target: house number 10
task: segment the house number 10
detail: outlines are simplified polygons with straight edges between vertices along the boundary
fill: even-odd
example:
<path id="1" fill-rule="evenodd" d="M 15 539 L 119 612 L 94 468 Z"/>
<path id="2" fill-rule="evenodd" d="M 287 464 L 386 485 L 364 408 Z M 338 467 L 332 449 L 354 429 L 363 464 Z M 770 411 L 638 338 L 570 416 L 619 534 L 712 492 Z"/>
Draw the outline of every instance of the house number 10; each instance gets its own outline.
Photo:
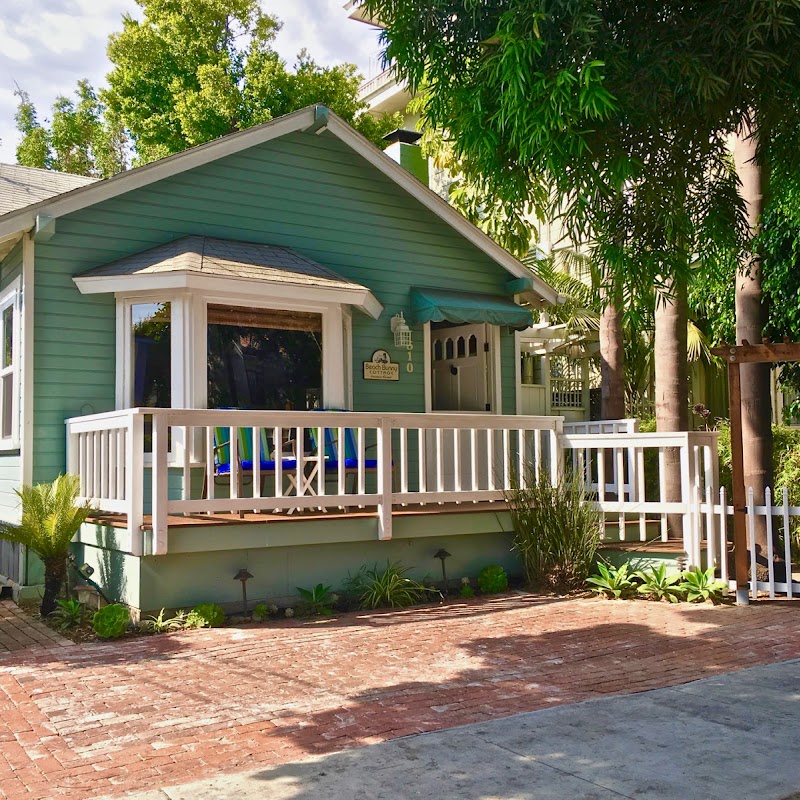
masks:
<path id="1" fill-rule="evenodd" d="M 414 366 L 412 362 L 412 358 L 413 344 L 407 345 L 408 357 L 408 361 L 406 365 L 406 371 L 409 373 L 413 373 L 414 369 Z"/>

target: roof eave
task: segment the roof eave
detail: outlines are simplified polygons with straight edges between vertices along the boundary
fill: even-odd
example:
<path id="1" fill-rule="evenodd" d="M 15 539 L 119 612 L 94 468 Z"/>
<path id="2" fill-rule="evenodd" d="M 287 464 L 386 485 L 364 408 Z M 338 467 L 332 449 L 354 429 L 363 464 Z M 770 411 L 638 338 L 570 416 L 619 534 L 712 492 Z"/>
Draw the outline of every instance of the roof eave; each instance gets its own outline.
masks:
<path id="1" fill-rule="evenodd" d="M 357 284 L 346 286 L 337 285 L 331 286 L 289 281 L 255 280 L 234 276 L 210 275 L 188 270 L 171 270 L 159 272 L 144 272 L 121 275 L 85 275 L 72 278 L 82 295 L 99 294 L 184 290 L 216 291 L 250 297 L 256 297 L 268 287 L 270 299 L 278 301 L 282 299 L 296 299 L 300 296 L 302 300 L 317 305 L 336 303 L 354 306 L 373 319 L 380 318 L 384 307 L 369 289 Z"/>

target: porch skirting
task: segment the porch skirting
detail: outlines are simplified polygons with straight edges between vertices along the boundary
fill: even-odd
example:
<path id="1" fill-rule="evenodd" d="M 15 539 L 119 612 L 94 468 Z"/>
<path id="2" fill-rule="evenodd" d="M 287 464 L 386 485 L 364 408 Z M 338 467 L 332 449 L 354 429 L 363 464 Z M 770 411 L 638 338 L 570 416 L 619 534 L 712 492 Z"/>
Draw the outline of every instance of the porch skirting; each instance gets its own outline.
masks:
<path id="1" fill-rule="evenodd" d="M 94 578 L 111 598 L 125 603 L 141 614 L 188 607 L 204 602 L 214 602 L 233 612 L 241 609 L 241 584 L 233 579 L 239 569 L 246 568 L 254 577 L 248 581 L 247 592 L 250 609 L 257 601 L 293 605 L 297 600 L 297 587 L 307 588 L 321 582 L 336 589 L 362 566 L 396 561 L 411 569 L 411 577 L 441 580 L 441 565 L 434 555 L 442 546 L 448 550 L 447 570 L 454 591 L 461 576 L 475 577 L 488 564 L 499 563 L 513 576 L 521 573 L 518 557 L 512 549 L 511 522 L 508 512 L 500 508 L 490 511 L 480 510 L 457 513 L 402 513 L 395 515 L 394 539 L 380 542 L 376 535 L 378 522 L 374 514 L 332 516 L 326 519 L 299 519 L 282 523 L 247 522 L 204 525 L 200 523 L 170 528 L 170 553 L 163 556 L 134 556 L 120 548 L 119 541 L 125 538 L 124 531 L 96 523 L 85 525 L 75 546 L 77 558 L 95 568 Z"/>

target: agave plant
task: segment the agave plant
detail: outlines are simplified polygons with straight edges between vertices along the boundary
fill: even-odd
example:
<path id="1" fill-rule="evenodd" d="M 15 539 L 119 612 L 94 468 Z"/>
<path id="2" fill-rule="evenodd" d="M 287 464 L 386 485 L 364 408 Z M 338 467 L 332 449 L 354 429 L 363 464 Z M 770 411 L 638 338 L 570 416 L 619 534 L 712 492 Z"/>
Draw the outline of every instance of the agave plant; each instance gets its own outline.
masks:
<path id="1" fill-rule="evenodd" d="M 679 583 L 683 577 L 679 574 L 668 574 L 666 565 L 662 563 L 646 571 L 637 571 L 636 575 L 642 582 L 637 591 L 648 598 L 654 600 L 667 600 L 673 603 L 680 602 L 684 594 L 684 590 Z"/>
<path id="2" fill-rule="evenodd" d="M 81 624 L 83 620 L 83 606 L 77 599 L 58 599 L 56 602 L 58 607 L 54 612 L 53 616 L 59 619 L 59 629 L 66 630 L 75 627 Z"/>
<path id="3" fill-rule="evenodd" d="M 718 602 L 722 599 L 723 591 L 727 589 L 726 582 L 715 579 L 714 566 L 704 570 L 699 567 L 681 574 L 682 582 L 678 587 L 686 593 L 686 597 L 689 602 L 707 601 Z"/>
<path id="4" fill-rule="evenodd" d="M 300 614 L 306 616 L 314 616 L 318 615 L 327 616 L 331 616 L 333 612 L 334 597 L 331 593 L 331 587 L 320 583 L 310 589 L 305 589 L 301 587 L 296 587 L 299 594 L 302 599 L 299 610 Z"/>
<path id="5" fill-rule="evenodd" d="M 67 560 L 70 542 L 92 511 L 88 503 L 78 504 L 79 480 L 75 475 L 58 475 L 54 481 L 33 486 L 23 486 L 16 492 L 21 499 L 22 515 L 20 525 L 6 525 L 0 528 L 0 539 L 19 543 L 36 554 L 42 560 L 45 570 L 45 588 L 40 609 L 41 616 L 49 616 L 56 608 L 56 602 L 66 578 Z"/>
<path id="6" fill-rule="evenodd" d="M 629 566 L 627 562 L 618 567 L 598 562 L 598 573 L 588 578 L 586 582 L 591 585 L 592 590 L 599 594 L 617 599 L 630 595 L 637 589 L 634 580 L 635 574 L 629 573 Z"/>

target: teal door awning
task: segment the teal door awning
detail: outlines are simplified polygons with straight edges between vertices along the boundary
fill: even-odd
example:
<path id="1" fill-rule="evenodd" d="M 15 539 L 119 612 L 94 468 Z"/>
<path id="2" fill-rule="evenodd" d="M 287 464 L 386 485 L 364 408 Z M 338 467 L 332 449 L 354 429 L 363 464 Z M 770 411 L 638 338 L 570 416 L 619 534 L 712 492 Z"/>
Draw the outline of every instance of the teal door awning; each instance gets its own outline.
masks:
<path id="1" fill-rule="evenodd" d="M 411 306 L 410 321 L 415 324 L 430 322 L 449 322 L 459 324 L 470 324 L 487 323 L 522 330 L 528 328 L 532 323 L 532 313 L 529 309 L 519 306 L 509 299 L 492 295 L 439 289 L 415 287 L 411 289 Z"/>

